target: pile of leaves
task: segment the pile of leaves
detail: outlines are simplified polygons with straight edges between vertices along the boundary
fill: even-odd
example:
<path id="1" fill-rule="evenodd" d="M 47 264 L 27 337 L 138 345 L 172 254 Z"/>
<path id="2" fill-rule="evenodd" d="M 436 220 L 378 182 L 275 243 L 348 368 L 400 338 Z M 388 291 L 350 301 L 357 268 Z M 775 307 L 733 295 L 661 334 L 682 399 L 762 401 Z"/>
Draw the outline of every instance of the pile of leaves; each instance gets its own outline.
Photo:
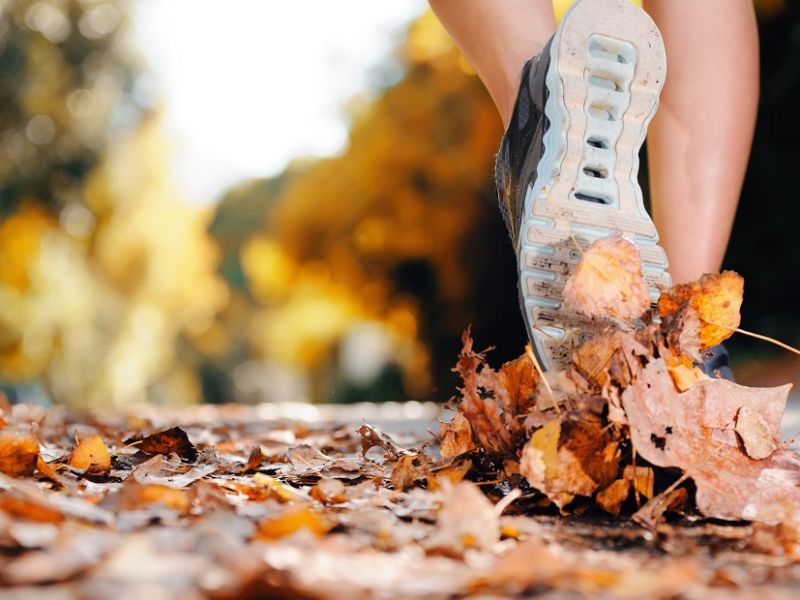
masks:
<path id="1" fill-rule="evenodd" d="M 483 354 L 474 352 L 468 335 L 457 368 L 464 382 L 456 418 L 442 426 L 442 453 L 449 456 L 480 454 L 496 465 L 495 477 L 510 480 L 519 479 L 567 514 L 585 511 L 591 505 L 616 517 L 624 512 L 643 525 L 654 526 L 666 511 L 727 520 L 748 520 L 774 524 L 800 519 L 800 457 L 781 444 L 780 425 L 791 385 L 774 388 L 749 388 L 721 378 L 708 377 L 700 367 L 705 353 L 729 337 L 739 326 L 744 280 L 732 271 L 703 276 L 700 280 L 664 291 L 652 309 L 637 248 L 620 236 L 599 239 L 586 251 L 564 290 L 566 305 L 586 316 L 586 325 L 603 331 L 577 348 L 569 368 L 541 381 L 533 355 L 529 353 L 495 371 L 487 365 Z"/>
<path id="2" fill-rule="evenodd" d="M 80 414 L 22 405 L 4 406 L 0 423 L 0 580 L 4 598 L 417 598 L 500 597 L 546 592 L 615 597 L 707 597 L 713 593 L 751 598 L 755 592 L 790 598 L 800 581 L 800 527 L 797 520 L 799 459 L 783 447 L 777 429 L 789 388 L 751 389 L 704 375 L 696 366 L 705 351 L 737 328 L 743 282 L 734 273 L 724 273 L 664 292 L 654 312 L 638 284 L 642 269 L 626 242 L 612 238 L 589 248 L 567 289 L 567 300 L 593 323 L 609 328 L 577 349 L 569 370 L 541 377 L 529 352 L 495 371 L 467 337 L 456 368 L 464 382 L 451 420 L 442 423 L 434 440 L 390 435 L 366 423 L 311 423 L 263 419 L 258 407 L 229 406 Z M 617 277 L 613 268 L 623 268 L 633 276 Z"/>

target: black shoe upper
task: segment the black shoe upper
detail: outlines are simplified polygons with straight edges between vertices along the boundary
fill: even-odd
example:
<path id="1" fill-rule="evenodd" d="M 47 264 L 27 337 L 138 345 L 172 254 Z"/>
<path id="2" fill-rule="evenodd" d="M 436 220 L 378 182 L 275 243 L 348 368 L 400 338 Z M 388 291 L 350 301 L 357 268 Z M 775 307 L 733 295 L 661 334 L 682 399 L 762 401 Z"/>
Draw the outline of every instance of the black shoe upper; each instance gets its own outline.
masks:
<path id="1" fill-rule="evenodd" d="M 709 349 L 703 352 L 703 363 L 702 370 L 708 375 L 712 377 L 726 379 L 734 382 L 734 377 L 730 362 L 730 357 L 726 347 L 721 344 Z"/>
<path id="2" fill-rule="evenodd" d="M 496 161 L 495 174 L 500 209 L 515 248 L 518 244 L 522 219 L 524 198 L 529 184 L 535 179 L 537 166 L 544 152 L 543 136 L 550 124 L 543 111 L 548 95 L 546 84 L 546 77 L 550 61 L 550 40 L 540 54 L 526 62 L 522 71 L 519 90 L 511 120 L 503 137 Z"/>

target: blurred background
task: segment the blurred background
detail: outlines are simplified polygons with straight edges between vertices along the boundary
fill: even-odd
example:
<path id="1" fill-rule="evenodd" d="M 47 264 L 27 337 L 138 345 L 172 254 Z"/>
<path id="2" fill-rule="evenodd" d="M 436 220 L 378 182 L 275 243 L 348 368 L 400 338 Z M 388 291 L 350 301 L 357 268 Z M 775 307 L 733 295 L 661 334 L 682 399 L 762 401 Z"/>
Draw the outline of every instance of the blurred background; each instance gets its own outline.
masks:
<path id="1" fill-rule="evenodd" d="M 422 0 L 382 3 L 369 0 L 262 2 L 255 0 L 0 0 L 0 392 L 12 399 L 106 407 L 145 400 L 172 405 L 200 402 L 446 400 L 454 391 L 453 367 L 464 328 L 471 323 L 478 348 L 494 345 L 493 362 L 508 360 L 522 352 L 526 340 L 516 301 L 515 260 L 497 209 L 491 169 L 502 127 L 485 90 Z M 726 266 L 745 275 L 746 291 L 742 327 L 800 345 L 800 254 L 795 245 L 800 209 L 791 178 L 800 166 L 798 103 L 800 96 L 800 1 L 761 0 L 757 3 L 762 39 L 762 102 L 750 168 Z M 762 384 L 799 380 L 800 363 L 761 342 L 739 337 L 730 342 L 740 380 Z M 560 13 L 570 2 L 555 1 Z"/>

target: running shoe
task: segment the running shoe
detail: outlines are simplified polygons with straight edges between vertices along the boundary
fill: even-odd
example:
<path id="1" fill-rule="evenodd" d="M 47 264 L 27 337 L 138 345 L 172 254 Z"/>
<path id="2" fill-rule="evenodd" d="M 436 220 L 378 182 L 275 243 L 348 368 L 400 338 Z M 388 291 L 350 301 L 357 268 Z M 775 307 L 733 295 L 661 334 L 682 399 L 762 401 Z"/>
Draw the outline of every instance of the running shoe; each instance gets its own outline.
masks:
<path id="1" fill-rule="evenodd" d="M 499 204 L 517 254 L 520 303 L 533 347 L 544 369 L 562 369 L 569 363 L 573 349 L 583 341 L 618 323 L 585 317 L 562 306 L 563 285 L 574 270 L 583 249 L 599 238 L 619 233 L 638 246 L 653 302 L 670 284 L 666 254 L 660 246 L 654 224 L 645 209 L 638 180 L 639 151 L 656 108 L 667 71 L 662 37 L 652 19 L 641 9 L 626 0 L 580 0 L 572 6 L 541 53 L 525 64 L 513 116 L 502 140 L 495 167 Z"/>

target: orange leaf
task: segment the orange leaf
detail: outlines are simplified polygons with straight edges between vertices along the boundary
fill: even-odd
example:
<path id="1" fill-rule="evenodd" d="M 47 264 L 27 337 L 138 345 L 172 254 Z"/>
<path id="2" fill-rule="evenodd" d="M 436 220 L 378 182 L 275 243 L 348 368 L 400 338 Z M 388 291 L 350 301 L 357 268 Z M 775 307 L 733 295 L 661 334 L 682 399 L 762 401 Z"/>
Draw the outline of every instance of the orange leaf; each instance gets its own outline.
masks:
<path id="1" fill-rule="evenodd" d="M 185 489 L 173 488 L 158 484 L 152 484 L 142 485 L 130 478 L 126 481 L 120 491 L 120 505 L 123 510 L 138 510 L 148 505 L 161 503 L 166 508 L 182 513 L 187 513 L 191 506 L 191 502 Z"/>
<path id="2" fill-rule="evenodd" d="M 333 525 L 318 513 L 304 507 L 287 509 L 275 517 L 264 520 L 259 525 L 259 537 L 268 540 L 276 540 L 293 534 L 303 529 L 307 530 L 313 534 L 321 537 L 331 529 Z"/>
<path id="3" fill-rule="evenodd" d="M 41 456 L 37 456 L 36 469 L 44 476 L 54 481 L 59 481 L 59 476 L 54 469 L 41 458 Z"/>
<path id="4" fill-rule="evenodd" d="M 657 305 L 660 318 L 678 317 L 683 311 L 687 323 L 683 326 L 685 330 L 681 337 L 681 347 L 692 355 L 693 346 L 702 351 L 717 345 L 731 336 L 740 323 L 740 308 L 742 303 L 744 281 L 742 277 L 733 271 L 725 271 L 719 274 L 706 274 L 698 280 L 690 283 L 673 286 L 670 290 L 662 293 Z"/>
<path id="5" fill-rule="evenodd" d="M 61 512 L 55 508 L 28 498 L 24 498 L 11 494 L 0 495 L 0 509 L 11 516 L 33 521 L 45 523 L 55 523 L 63 520 L 63 516 Z"/>
<path id="6" fill-rule="evenodd" d="M 111 462 L 111 458 L 103 441 L 99 436 L 94 435 L 81 440 L 73 451 L 70 457 L 69 465 L 74 468 L 79 469 L 98 474 L 104 474 L 110 472 Z"/>
<path id="7" fill-rule="evenodd" d="M 4 431 L 0 433 L 0 471 L 15 477 L 32 475 L 35 469 L 39 452 L 39 444 L 28 434 L 17 433 Z"/>

